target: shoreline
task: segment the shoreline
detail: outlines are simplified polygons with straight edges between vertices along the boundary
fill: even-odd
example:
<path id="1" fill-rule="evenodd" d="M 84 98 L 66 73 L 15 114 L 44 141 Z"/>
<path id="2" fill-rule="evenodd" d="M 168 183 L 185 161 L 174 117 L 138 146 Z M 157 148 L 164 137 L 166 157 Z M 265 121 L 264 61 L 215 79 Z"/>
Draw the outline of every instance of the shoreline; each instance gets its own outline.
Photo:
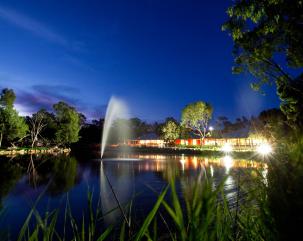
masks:
<path id="1" fill-rule="evenodd" d="M 164 147 L 160 148 L 156 147 L 139 147 L 120 146 L 116 147 L 108 147 L 106 151 L 104 156 L 116 156 L 117 153 L 128 154 L 149 154 L 178 155 L 196 155 L 211 156 L 222 157 L 227 155 L 231 156 L 235 158 L 242 158 L 249 159 L 253 158 L 263 160 L 256 152 L 252 150 L 235 149 L 231 152 L 227 153 L 221 151 L 217 149 L 203 148 L 205 149 L 191 148 L 169 147 Z M 0 149 L 0 156 L 36 155 L 37 154 L 50 154 L 54 155 L 61 154 L 74 154 L 82 156 L 90 156 L 94 157 L 99 151 L 94 148 L 84 145 L 72 148 L 44 147 L 28 148 L 24 147 L 20 147 L 13 149 Z"/>
<path id="2" fill-rule="evenodd" d="M 50 147 L 49 148 L 45 147 L 31 148 L 23 147 L 19 147 L 14 149 L 10 148 L 4 149 L 0 149 L 0 156 L 10 156 L 23 155 L 42 154 L 53 154 L 70 153 L 71 151 L 71 149 L 70 148 L 66 148 Z"/>
<path id="3" fill-rule="evenodd" d="M 227 155 L 237 158 L 251 159 L 252 158 L 258 160 L 262 160 L 262 157 L 259 156 L 256 152 L 257 151 L 249 150 L 238 150 L 236 149 L 231 152 L 227 153 L 217 149 L 203 149 L 191 148 L 165 147 L 161 148 L 153 147 L 116 147 L 112 148 L 108 148 L 105 152 L 105 156 L 110 156 L 114 153 L 119 152 L 124 153 L 141 154 L 139 153 L 145 154 L 150 153 L 150 154 L 179 155 L 197 155 L 210 156 L 223 157 Z"/>

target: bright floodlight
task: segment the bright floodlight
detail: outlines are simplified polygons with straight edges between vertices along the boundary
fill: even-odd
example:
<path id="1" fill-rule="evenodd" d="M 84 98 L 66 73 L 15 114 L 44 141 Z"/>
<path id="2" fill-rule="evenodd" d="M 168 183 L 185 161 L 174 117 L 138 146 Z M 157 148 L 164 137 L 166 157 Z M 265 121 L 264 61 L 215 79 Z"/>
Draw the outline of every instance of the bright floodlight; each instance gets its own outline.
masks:
<path id="1" fill-rule="evenodd" d="M 225 143 L 221 149 L 223 152 L 228 153 L 232 152 L 232 148 L 231 144 L 227 143 Z"/>
<path id="2" fill-rule="evenodd" d="M 270 154 L 272 152 L 272 148 L 268 143 L 265 143 L 261 144 L 261 145 L 257 147 L 257 152 L 260 154 L 265 156 L 266 155 Z"/>
<path id="3" fill-rule="evenodd" d="M 214 129 L 211 125 L 209 128 L 210 131 L 213 131 Z"/>
<path id="4" fill-rule="evenodd" d="M 226 173 L 229 173 L 229 170 L 233 167 L 234 163 L 234 162 L 231 156 L 226 155 L 225 157 L 224 155 L 223 161 L 224 167 L 225 165 Z"/>

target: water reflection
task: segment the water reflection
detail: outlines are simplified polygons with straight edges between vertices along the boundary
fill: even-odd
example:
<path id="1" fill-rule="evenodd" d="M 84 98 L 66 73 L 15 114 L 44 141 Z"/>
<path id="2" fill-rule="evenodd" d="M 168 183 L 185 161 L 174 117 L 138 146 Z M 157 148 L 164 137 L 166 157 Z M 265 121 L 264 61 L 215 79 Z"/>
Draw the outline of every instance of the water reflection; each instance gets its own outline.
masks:
<path id="1" fill-rule="evenodd" d="M 133 154 L 131 155 L 122 155 L 118 158 L 132 158 L 141 159 L 141 162 L 138 162 L 138 168 L 141 172 L 144 171 L 164 171 L 167 169 L 167 165 L 170 165 L 170 162 L 175 161 L 173 164 L 176 165 L 180 165 L 179 167 L 182 171 L 199 169 L 200 164 L 206 167 L 212 167 L 212 169 L 219 167 L 224 167 L 227 175 L 232 168 L 259 168 L 264 166 L 265 164 L 261 162 L 251 160 L 243 159 L 236 159 L 228 155 L 221 157 L 207 157 L 199 156 L 171 155 L 167 156 L 163 155 L 145 155 Z"/>
<path id="2" fill-rule="evenodd" d="M 104 221 L 107 225 L 115 223 L 121 219 L 124 214 L 126 215 L 128 210 L 126 208 L 129 201 L 132 200 L 135 193 L 135 185 L 133 168 L 131 162 L 126 163 L 124 162 L 115 162 L 115 166 L 113 170 L 112 166 L 107 162 L 103 162 L 103 160 L 100 164 L 100 195 L 102 214 L 106 216 L 104 216 Z"/>
<path id="3" fill-rule="evenodd" d="M 185 167 L 186 159 L 185 161 L 184 156 L 183 154 L 180 160 L 181 166 L 182 167 L 182 171 L 186 170 L 185 169 Z"/>
<path id="4" fill-rule="evenodd" d="M 239 170 L 251 170 L 262 167 L 266 169 L 264 164 L 252 160 L 234 159 L 230 156 L 220 157 L 214 157 L 179 155 L 149 155 L 135 154 L 118 156 L 118 158 L 125 158 L 140 159 L 140 161 L 104 161 L 103 165 L 99 160 L 79 160 L 71 156 L 36 156 L 18 157 L 14 159 L 5 159 L 0 162 L 0 196 L 2 205 L 8 209 L 6 224 L 17 229 L 21 226 L 30 209 L 26 204 L 29 198 L 34 201 L 41 193 L 45 192 L 41 199 L 41 209 L 50 206 L 54 208 L 65 206 L 60 200 L 64 200 L 64 196 L 68 193 L 70 202 L 74 212 L 75 218 L 81 221 L 83 207 L 87 206 L 87 194 L 88 188 L 99 195 L 94 195 L 96 205 L 101 200 L 102 214 L 107 214 L 103 220 L 105 224 L 111 224 L 121 220 L 121 211 L 117 209 L 118 205 L 106 179 L 106 174 L 125 212 L 131 199 L 133 215 L 144 217 L 158 198 L 150 188 L 159 193 L 171 178 L 177 179 L 177 194 L 189 195 L 194 181 L 199 179 L 202 183 L 207 174 L 214 178 L 214 186 L 227 176 L 225 190 L 229 198 L 234 198 Z"/>

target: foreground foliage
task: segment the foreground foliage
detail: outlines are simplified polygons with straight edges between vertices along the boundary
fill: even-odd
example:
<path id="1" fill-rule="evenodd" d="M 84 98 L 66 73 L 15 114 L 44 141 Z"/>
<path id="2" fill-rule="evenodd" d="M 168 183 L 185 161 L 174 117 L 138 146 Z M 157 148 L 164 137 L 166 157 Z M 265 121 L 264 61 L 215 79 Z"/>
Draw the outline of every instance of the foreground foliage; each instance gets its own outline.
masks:
<path id="1" fill-rule="evenodd" d="M 249 72 L 257 78 L 257 82 L 253 84 L 254 89 L 259 89 L 263 83 L 275 83 L 277 87 L 277 92 L 281 100 L 281 109 L 288 119 L 291 124 L 301 130 L 303 123 L 302 113 L 303 99 L 303 76 L 302 72 L 303 62 L 303 49 L 302 45 L 303 39 L 303 27 L 302 23 L 303 19 L 303 2 L 300 0 L 252 0 L 248 1 L 244 0 L 237 0 L 228 10 L 229 19 L 223 26 L 223 30 L 227 30 L 230 34 L 234 42 L 235 67 L 233 69 L 235 73 Z"/>

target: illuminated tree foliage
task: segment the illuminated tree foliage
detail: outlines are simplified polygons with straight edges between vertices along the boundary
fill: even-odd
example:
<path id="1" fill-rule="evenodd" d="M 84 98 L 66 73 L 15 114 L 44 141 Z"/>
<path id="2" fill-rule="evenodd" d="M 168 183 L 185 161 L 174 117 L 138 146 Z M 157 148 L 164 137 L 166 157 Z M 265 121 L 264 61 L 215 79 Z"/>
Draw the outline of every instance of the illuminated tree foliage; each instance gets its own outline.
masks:
<path id="1" fill-rule="evenodd" d="M 202 101 L 197 101 L 199 102 L 192 103 L 188 105 L 182 110 L 181 125 L 185 126 L 187 128 L 191 129 L 195 135 L 199 136 L 202 140 L 203 139 L 208 135 L 209 135 L 208 129 L 208 125 L 209 121 L 212 117 L 213 109 L 210 104 L 206 103 Z"/>
<path id="2" fill-rule="evenodd" d="M 76 110 L 74 108 L 63 102 L 56 103 L 53 107 L 56 113 L 57 129 L 55 134 L 56 140 L 59 145 L 64 145 L 74 143 L 78 141 L 79 140 L 80 122 L 80 117 Z"/>
<path id="3" fill-rule="evenodd" d="M 168 120 L 164 125 L 162 128 L 162 137 L 165 141 L 169 142 L 173 142 L 174 141 L 180 137 L 180 133 L 181 131 L 180 127 L 176 121 L 170 120 Z"/>
<path id="4" fill-rule="evenodd" d="M 13 105 L 16 97 L 13 90 L 7 89 L 3 89 L 0 98 L 0 148 L 4 140 L 6 143 L 10 143 L 18 139 L 25 137 L 28 130 L 28 126 L 25 122 L 24 118 L 19 116 L 17 111 L 14 109 L 14 105 Z"/>
<path id="5" fill-rule="evenodd" d="M 277 87 L 277 93 L 282 101 L 281 105 L 281 109 L 287 117 L 289 122 L 298 126 L 302 126 L 303 122 L 303 76 L 302 72 L 303 62 L 303 0 L 236 0 L 233 6 L 228 9 L 229 20 L 223 26 L 223 30 L 227 30 L 233 38 L 234 44 L 235 65 L 233 69 L 234 73 L 250 72 L 259 80 L 251 86 L 258 91 L 263 83 L 275 83 Z"/>
<path id="6" fill-rule="evenodd" d="M 44 121 L 45 117 L 43 112 L 41 111 L 38 112 L 32 115 L 33 116 L 29 119 L 30 127 L 31 147 L 33 148 L 38 141 L 41 136 L 41 133 L 46 126 L 46 122 Z"/>
<path id="7" fill-rule="evenodd" d="M 54 142 L 55 140 L 55 135 L 57 126 L 56 123 L 56 118 L 54 114 L 45 110 L 46 109 L 40 109 L 37 113 L 33 114 L 33 117 L 38 116 L 43 118 L 43 122 L 45 125 L 42 129 L 39 135 L 40 135 L 40 141 L 42 140 L 44 144 L 44 145 L 48 145 Z"/>

